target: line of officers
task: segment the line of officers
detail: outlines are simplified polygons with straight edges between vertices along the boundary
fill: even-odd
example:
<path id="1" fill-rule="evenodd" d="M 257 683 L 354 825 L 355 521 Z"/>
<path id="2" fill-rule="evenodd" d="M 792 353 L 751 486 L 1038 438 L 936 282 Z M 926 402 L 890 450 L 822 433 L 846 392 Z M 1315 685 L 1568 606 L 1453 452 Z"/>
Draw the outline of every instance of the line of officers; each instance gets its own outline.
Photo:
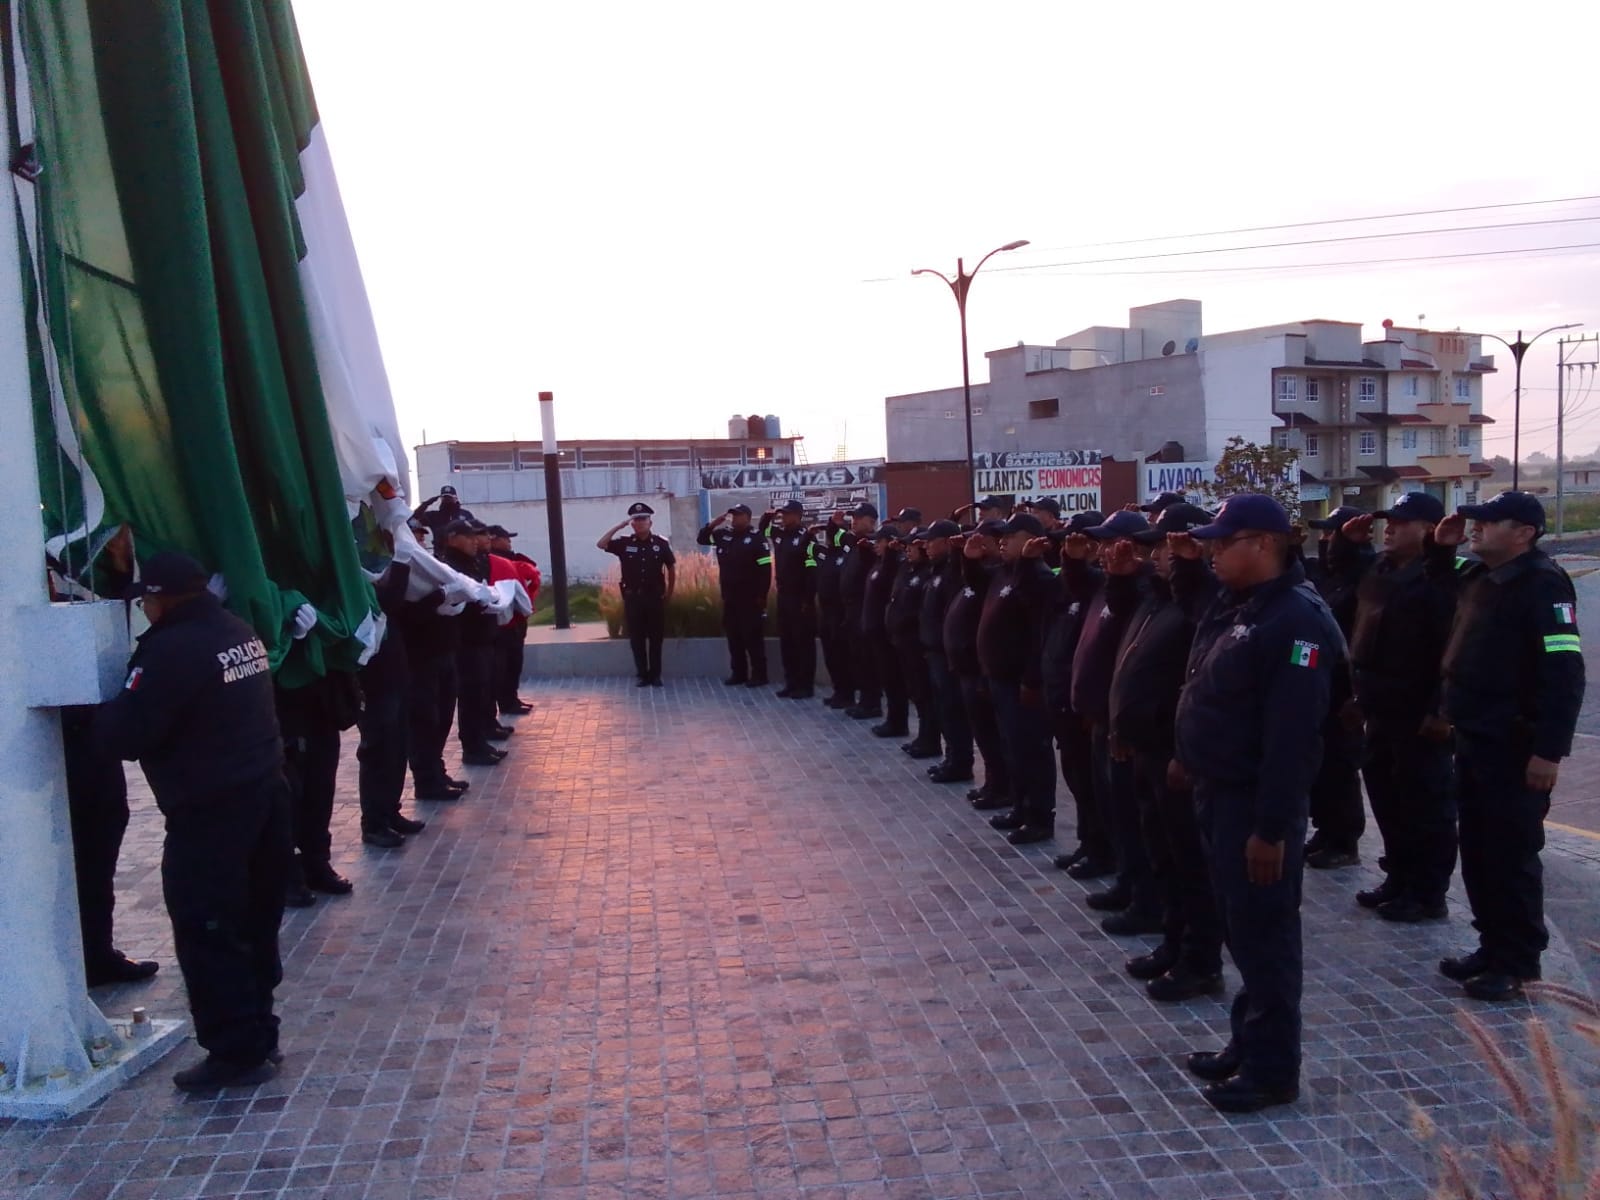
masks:
<path id="1" fill-rule="evenodd" d="M 834 690 L 823 701 L 922 760 L 935 784 L 981 781 L 966 798 L 1018 846 L 1055 837 L 1057 770 L 1074 805 L 1077 846 L 1054 861 L 1074 879 L 1109 881 L 1086 899 L 1110 935 L 1160 938 L 1125 966 L 1158 1002 L 1221 995 L 1224 944 L 1243 978 L 1225 1048 L 1187 1058 L 1218 1110 L 1243 1113 L 1298 1098 L 1303 964 L 1299 915 L 1303 867 L 1351 867 L 1364 826 L 1362 781 L 1383 841 L 1382 881 L 1355 900 L 1395 924 L 1442 920 L 1458 853 L 1479 946 L 1438 966 L 1477 1000 L 1510 1000 L 1538 975 L 1546 943 L 1540 858 L 1551 791 L 1570 745 L 1585 686 L 1574 591 L 1565 571 L 1538 547 L 1545 511 L 1536 497 L 1513 491 L 1449 516 L 1436 497 L 1412 492 L 1382 513 L 1343 508 L 1316 522 L 1316 546 L 1271 496 L 1238 494 L 1212 514 L 1171 493 L 1138 510 L 1063 515 L 1051 498 L 1016 507 L 995 496 L 929 524 L 911 507 L 882 522 L 869 502 L 809 526 L 797 501 L 758 517 L 739 504 L 698 531 L 719 562 L 733 687 L 768 684 L 762 625 L 774 580 L 785 699 L 813 698 L 818 643 Z"/>

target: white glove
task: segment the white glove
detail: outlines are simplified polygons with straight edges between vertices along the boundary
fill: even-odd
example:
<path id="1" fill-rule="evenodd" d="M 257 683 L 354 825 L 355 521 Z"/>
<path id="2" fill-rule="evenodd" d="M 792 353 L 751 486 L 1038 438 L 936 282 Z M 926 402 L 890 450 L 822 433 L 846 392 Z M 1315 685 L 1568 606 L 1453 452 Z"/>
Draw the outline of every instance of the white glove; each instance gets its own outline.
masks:
<path id="1" fill-rule="evenodd" d="M 297 608 L 293 617 L 293 640 L 299 640 L 305 638 L 318 622 L 318 615 L 312 604 L 306 603 Z"/>
<path id="2" fill-rule="evenodd" d="M 448 616 L 456 616 L 461 614 L 464 610 L 466 606 L 466 601 L 453 602 L 447 601 L 440 604 L 435 610 L 439 615 Z"/>
<path id="3" fill-rule="evenodd" d="M 225 579 L 221 573 L 213 573 L 207 584 L 207 590 L 213 594 L 219 602 L 226 603 L 229 593 Z"/>

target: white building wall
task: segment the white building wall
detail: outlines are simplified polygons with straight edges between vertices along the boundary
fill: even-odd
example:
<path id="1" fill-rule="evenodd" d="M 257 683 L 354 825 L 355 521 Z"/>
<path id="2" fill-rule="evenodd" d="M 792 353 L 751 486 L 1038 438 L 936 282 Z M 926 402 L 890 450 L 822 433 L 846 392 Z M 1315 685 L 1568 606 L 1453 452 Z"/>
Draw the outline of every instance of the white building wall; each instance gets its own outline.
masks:
<path id="1" fill-rule="evenodd" d="M 1204 339 L 1199 353 L 1202 390 L 1204 398 L 1205 456 L 1213 463 L 1219 459 L 1229 438 L 1237 434 L 1256 444 L 1271 444 L 1273 430 L 1280 425 L 1272 410 L 1272 368 L 1285 364 L 1285 337 L 1268 335 L 1247 340 L 1226 339 L 1214 347 Z"/>

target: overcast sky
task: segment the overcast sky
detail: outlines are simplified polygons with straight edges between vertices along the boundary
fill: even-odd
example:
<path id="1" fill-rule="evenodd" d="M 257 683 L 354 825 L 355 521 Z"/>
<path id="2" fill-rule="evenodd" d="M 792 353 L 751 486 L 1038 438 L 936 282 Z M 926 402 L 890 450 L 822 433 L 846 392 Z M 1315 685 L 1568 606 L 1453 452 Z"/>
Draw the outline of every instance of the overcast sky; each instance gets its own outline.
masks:
<path id="1" fill-rule="evenodd" d="M 723 435 L 731 413 L 777 413 L 819 462 L 847 435 L 852 457 L 882 454 L 884 396 L 960 383 L 956 305 L 940 282 L 908 275 L 1024 237 L 1032 247 L 993 259 L 973 289 L 969 314 L 975 379 L 986 378 L 983 349 L 1050 341 L 1090 324 L 1125 324 L 1127 307 L 1182 296 L 1203 300 L 1206 332 L 1315 317 L 1363 321 L 1374 338 L 1382 320 L 1507 334 L 1573 320 L 1600 329 L 1600 250 L 1523 251 L 1600 242 L 1600 200 L 1111 246 L 1104 243 L 1412 211 L 1551 201 L 1600 194 L 1593 64 L 1600 53 L 1600 3 L 1527 0 L 1511 9 L 1428 3 L 886 3 L 555 3 L 548 0 L 294 0 L 301 34 L 372 301 L 402 425 L 411 440 L 537 438 L 536 392 L 555 391 L 562 437 Z M 1554 447 L 1554 334 L 1526 360 L 1523 454 Z M 1505 353 L 1486 393 L 1492 453 L 1510 451 L 1511 370 Z M 1600 444 L 1600 399 L 1575 411 L 1568 449 Z M 1238 252 L 1243 245 L 1406 232 L 1405 236 Z M 1092 264 L 1089 260 L 1218 248 L 1228 252 Z M 1419 231 L 1514 223 L 1523 227 L 1437 233 Z M 1498 250 L 1502 255 L 1370 263 Z"/>

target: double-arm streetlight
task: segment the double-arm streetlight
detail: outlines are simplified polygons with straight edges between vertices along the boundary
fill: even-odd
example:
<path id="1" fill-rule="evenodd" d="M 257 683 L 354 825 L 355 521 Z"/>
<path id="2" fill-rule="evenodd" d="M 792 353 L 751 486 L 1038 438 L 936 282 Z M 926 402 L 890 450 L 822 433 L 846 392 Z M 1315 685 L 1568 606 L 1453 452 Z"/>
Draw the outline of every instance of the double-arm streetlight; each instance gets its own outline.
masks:
<path id="1" fill-rule="evenodd" d="M 976 502 L 973 465 L 974 461 L 970 373 L 966 316 L 966 301 L 972 282 L 987 260 L 995 254 L 1017 249 L 1029 245 L 1028 240 L 1018 240 L 996 248 L 985 255 L 971 272 L 964 271 L 964 259 L 958 258 L 957 270 L 954 280 L 937 270 L 916 268 L 911 275 L 933 275 L 944 281 L 951 290 L 957 303 L 960 322 L 965 420 L 967 479 Z"/>
<path id="2" fill-rule="evenodd" d="M 1582 322 L 1575 322 L 1550 327 L 1524 342 L 1521 329 L 1517 334 L 1517 340 L 1513 343 L 1493 334 L 1482 334 L 1505 346 L 1513 355 L 1515 366 L 1513 452 L 1512 460 L 1513 472 L 1512 489 L 1518 490 L 1520 475 L 1520 419 L 1522 363 L 1527 350 L 1542 337 L 1551 332 L 1576 328 Z"/>

